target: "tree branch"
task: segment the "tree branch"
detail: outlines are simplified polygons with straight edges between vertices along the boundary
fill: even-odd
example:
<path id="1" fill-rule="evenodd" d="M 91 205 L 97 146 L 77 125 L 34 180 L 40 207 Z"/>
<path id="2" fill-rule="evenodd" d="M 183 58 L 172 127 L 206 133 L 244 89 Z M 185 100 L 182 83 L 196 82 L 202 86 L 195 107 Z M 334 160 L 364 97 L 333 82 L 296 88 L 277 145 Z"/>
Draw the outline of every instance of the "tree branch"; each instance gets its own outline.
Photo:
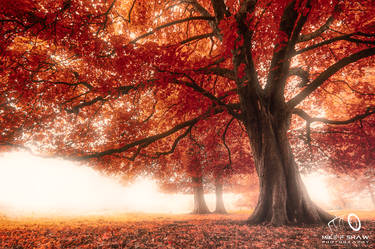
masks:
<path id="1" fill-rule="evenodd" d="M 105 16 L 105 19 L 99 29 L 97 30 L 96 35 L 97 35 L 101 32 L 99 31 L 105 30 L 107 25 L 109 12 L 110 12 L 117 0 L 113 0 L 106 12 L 100 15 L 99 14 L 99 18 L 101 16 Z"/>
<path id="2" fill-rule="evenodd" d="M 185 73 L 173 72 L 165 70 L 157 69 L 160 72 L 165 72 L 169 73 L 173 75 L 178 75 L 184 77 L 185 77 L 191 82 L 189 82 L 185 80 L 180 80 L 175 78 L 172 80 L 172 84 L 173 83 L 186 86 L 192 89 L 196 92 L 200 94 L 201 94 L 209 99 L 214 103 L 218 105 L 222 106 L 226 108 L 229 114 L 230 114 L 237 119 L 242 120 L 242 119 L 241 115 L 234 110 L 232 106 L 225 103 L 220 100 L 225 97 L 227 96 L 225 94 L 222 98 L 218 98 L 205 89 L 198 85 L 195 80 Z"/>
<path id="3" fill-rule="evenodd" d="M 300 84 L 299 83 L 299 87 L 303 87 L 307 85 L 309 82 L 309 73 L 300 67 L 290 68 L 289 71 L 288 76 L 292 76 L 293 75 L 298 76 L 302 80 Z"/>
<path id="4" fill-rule="evenodd" d="M 365 49 L 346 57 L 345 57 L 329 67 L 323 72 L 314 80 L 309 84 L 298 94 L 287 103 L 288 107 L 290 110 L 296 106 L 315 90 L 319 87 L 330 77 L 338 71 L 344 67 L 363 58 L 369 57 L 370 56 L 375 55 L 375 47 Z"/>
<path id="5" fill-rule="evenodd" d="M 71 83 L 59 81 L 57 82 L 51 82 L 51 84 L 55 84 L 57 85 L 61 84 L 63 85 L 74 86 L 83 85 L 89 89 L 90 90 L 94 89 L 92 88 L 94 87 L 87 82 L 83 81 L 75 83 Z M 43 82 L 41 81 L 32 81 L 35 82 Z"/>
<path id="6" fill-rule="evenodd" d="M 86 155 L 78 156 L 75 157 L 76 160 L 82 160 L 94 158 L 98 158 L 109 155 L 125 152 L 132 148 L 138 147 L 139 152 L 142 148 L 146 147 L 156 141 L 160 140 L 173 134 L 177 132 L 186 127 L 193 126 L 201 120 L 205 119 L 213 115 L 223 112 L 223 109 L 219 108 L 211 109 L 211 108 L 201 115 L 195 118 L 181 123 L 164 132 L 142 139 L 140 139 L 115 149 L 111 149 L 100 152 L 91 153 Z"/>
<path id="7" fill-rule="evenodd" d="M 349 83 L 343 80 L 336 79 L 332 82 L 344 83 L 350 90 L 356 94 L 364 96 L 375 96 L 375 93 L 368 93 L 362 92 L 356 89 L 355 90 L 352 86 L 351 87 Z"/>
<path id="8" fill-rule="evenodd" d="M 155 113 L 157 103 L 159 102 L 156 100 L 153 105 L 152 111 L 146 119 L 141 122 L 144 123 L 145 123 L 149 121 Z"/>
<path id="9" fill-rule="evenodd" d="M 210 13 L 200 4 L 195 0 L 184 0 L 181 2 L 189 4 L 194 7 L 195 10 L 197 11 L 203 16 L 211 17 Z"/>
<path id="10" fill-rule="evenodd" d="M 170 22 L 162 25 L 155 28 L 151 31 L 144 34 L 138 37 L 131 41 L 130 40 L 130 44 L 134 44 L 139 40 L 147 37 L 153 34 L 157 31 L 174 25 L 177 24 L 186 22 L 194 20 L 214 20 L 214 18 L 210 16 L 194 16 L 192 17 L 186 18 Z"/>
<path id="11" fill-rule="evenodd" d="M 208 34 L 203 34 L 190 37 L 189 38 L 184 40 L 179 43 L 184 44 L 191 42 L 191 41 L 200 40 L 206 38 L 212 37 L 216 34 L 212 33 L 206 33 Z"/>
<path id="12" fill-rule="evenodd" d="M 365 40 L 358 39 L 354 38 L 351 37 L 355 36 L 374 37 L 375 37 L 375 34 L 366 34 L 361 32 L 357 32 L 355 33 L 347 34 L 340 36 L 338 36 L 310 46 L 299 50 L 294 52 L 293 56 L 318 48 L 322 46 L 326 45 L 339 41 L 343 41 L 343 40 L 356 43 L 371 45 L 375 45 L 375 41 Z"/>
<path id="13" fill-rule="evenodd" d="M 221 101 L 221 99 L 216 97 L 206 90 L 195 83 L 195 81 L 190 82 L 174 79 L 174 82 L 177 84 L 183 85 L 187 86 L 191 88 L 197 92 L 208 98 L 214 103 L 227 109 L 228 113 L 230 114 L 237 119 L 242 120 L 242 118 L 240 114 L 236 113 L 232 106 L 225 103 Z"/>
<path id="14" fill-rule="evenodd" d="M 232 164 L 231 153 L 230 149 L 226 143 L 226 139 L 225 141 L 227 131 L 231 123 L 233 122 L 234 118 L 234 116 L 227 124 L 223 133 L 222 137 L 223 143 L 226 149 L 227 149 L 228 155 L 229 165 L 227 166 L 231 166 Z"/>
<path id="15" fill-rule="evenodd" d="M 305 120 L 306 122 L 306 142 L 311 150 L 312 149 L 311 138 L 311 123 L 315 122 L 319 122 L 327 124 L 336 125 L 344 125 L 356 122 L 356 121 L 360 121 L 365 118 L 373 114 L 375 114 L 375 107 L 368 107 L 365 113 L 357 115 L 352 118 L 345 120 L 331 120 L 324 118 L 320 118 L 312 117 L 303 110 L 298 108 L 295 108 L 292 113 L 299 116 Z"/>
<path id="16" fill-rule="evenodd" d="M 128 13 L 128 21 L 130 24 L 131 20 L 131 14 L 136 2 L 136 0 L 133 0 L 133 2 L 130 9 Z"/>
<path id="17" fill-rule="evenodd" d="M 332 24 L 335 19 L 333 16 L 330 16 L 327 20 L 325 24 L 324 24 L 317 30 L 311 33 L 307 34 L 303 34 L 298 37 L 297 42 L 298 43 L 308 41 L 313 39 L 319 36 L 327 30 L 328 30 L 329 26 Z"/>
<path id="18" fill-rule="evenodd" d="M 297 115 L 304 119 L 305 121 L 310 123 L 317 122 L 334 125 L 344 125 L 356 122 L 361 120 L 371 115 L 375 114 L 375 107 L 368 107 L 365 113 L 357 115 L 349 119 L 345 120 L 331 120 L 324 118 L 322 118 L 312 117 L 303 110 L 298 108 L 295 108 L 292 113 Z"/>
<path id="19" fill-rule="evenodd" d="M 202 68 L 194 71 L 196 72 L 200 72 L 208 75 L 212 74 L 226 78 L 230 80 L 235 80 L 235 76 L 234 71 L 226 68 L 215 67 L 211 67 L 213 68 Z"/>
<path id="20" fill-rule="evenodd" d="M 257 71 L 256 71 L 253 58 L 251 49 L 253 45 L 252 44 L 253 30 L 249 29 L 248 24 L 249 20 L 247 20 L 248 14 L 254 14 L 256 4 L 256 0 L 246 0 L 241 2 L 240 10 L 236 15 L 236 20 L 238 25 L 238 29 L 237 33 L 241 36 L 235 42 L 244 43 L 239 46 L 241 48 L 232 51 L 233 57 L 234 70 L 236 82 L 238 88 L 242 88 L 246 84 L 249 92 L 252 91 L 258 94 L 261 88 L 259 84 Z M 245 74 L 245 78 L 241 76 L 239 70 L 241 64 L 246 65 L 244 70 Z"/>
<path id="21" fill-rule="evenodd" d="M 84 107 L 93 105 L 98 102 L 101 101 L 102 103 L 106 101 L 106 99 L 100 96 L 91 100 L 86 102 L 86 101 L 79 104 L 73 107 L 72 108 L 72 109 L 65 108 L 65 111 L 69 113 L 73 113 L 78 114 L 80 109 Z"/>
<path id="22" fill-rule="evenodd" d="M 224 17 L 225 16 L 230 16 L 230 12 L 228 11 L 227 7 L 224 2 L 224 0 L 211 0 L 211 3 L 213 7 L 215 14 L 216 23 L 218 24 Z"/>
<path id="23" fill-rule="evenodd" d="M 151 156 L 143 154 L 141 155 L 153 159 L 157 159 L 161 157 L 159 156 L 169 155 L 167 154 L 172 154 L 175 150 L 180 140 L 188 135 L 191 131 L 194 125 L 192 125 L 188 127 L 183 134 L 179 135 L 175 140 L 170 150 L 162 152 L 158 152 L 154 153 L 156 154 L 155 156 Z M 134 156 L 134 158 L 133 161 L 135 158 Z"/>
<path id="24" fill-rule="evenodd" d="M 85 101 L 79 104 L 74 106 L 70 109 L 66 108 L 64 109 L 69 113 L 73 113 L 78 114 L 79 110 L 82 108 L 93 105 L 98 102 L 100 101 L 104 103 L 105 102 L 108 100 L 105 97 L 99 96 L 89 101 Z M 136 86 L 121 86 L 115 89 L 122 95 L 126 94 L 131 90 L 136 88 Z M 72 85 L 74 85 L 73 83 Z M 66 101 L 65 103 L 67 103 Z"/>
<path id="25" fill-rule="evenodd" d="M 307 20 L 307 18 L 311 8 L 310 1 L 305 1 L 300 3 L 300 6 L 296 6 L 296 1 L 291 1 L 285 9 L 281 20 L 278 35 L 279 43 L 275 45 L 269 73 L 265 90 L 267 95 L 271 98 L 274 105 L 277 106 L 284 102 L 284 94 L 286 79 L 288 75 L 288 71 L 290 66 L 290 58 L 292 53 L 294 52 L 294 48 L 298 38 L 298 36 Z M 302 9 L 308 10 L 307 14 L 298 13 L 303 11 Z"/>
<path id="26" fill-rule="evenodd" d="M 206 9 L 200 4 L 199 4 L 197 0 L 183 0 L 182 3 L 185 3 L 190 5 L 198 12 L 203 16 L 210 17 L 214 18 L 209 23 L 213 31 L 214 35 L 220 39 L 222 38 L 220 32 L 219 28 L 218 30 L 218 25 L 215 21 L 215 17 L 212 17 L 207 9 Z"/>

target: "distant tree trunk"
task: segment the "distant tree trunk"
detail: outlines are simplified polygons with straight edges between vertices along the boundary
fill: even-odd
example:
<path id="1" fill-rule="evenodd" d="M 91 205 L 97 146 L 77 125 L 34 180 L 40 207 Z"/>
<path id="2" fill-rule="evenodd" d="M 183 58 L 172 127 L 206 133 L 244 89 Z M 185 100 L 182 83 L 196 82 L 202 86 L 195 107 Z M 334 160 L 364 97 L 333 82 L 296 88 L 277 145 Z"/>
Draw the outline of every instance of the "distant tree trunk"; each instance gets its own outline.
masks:
<path id="1" fill-rule="evenodd" d="M 194 208 L 192 213 L 195 214 L 205 214 L 210 213 L 210 212 L 206 204 L 204 197 L 204 192 L 203 188 L 202 177 L 201 176 L 199 177 L 192 177 L 192 180 L 194 192 Z"/>
<path id="2" fill-rule="evenodd" d="M 375 206 L 375 197 L 373 191 L 373 190 L 370 183 L 367 183 L 367 187 L 368 187 L 372 202 L 373 206 L 374 208 Z"/>
<path id="3" fill-rule="evenodd" d="M 246 96 L 240 101 L 246 105 L 243 109 L 246 115 L 244 123 L 249 137 L 256 168 L 259 179 L 260 191 L 257 206 L 248 221 L 249 224 L 256 224 L 265 223 L 277 226 L 282 225 L 307 223 L 312 224 L 327 222 L 332 216 L 319 208 L 310 200 L 298 170 L 289 142 L 287 134 L 291 114 L 281 108 L 270 106 L 268 102 L 262 104 L 261 100 L 254 102 L 255 96 Z"/>
<path id="4" fill-rule="evenodd" d="M 214 212 L 215 213 L 226 214 L 227 212 L 224 205 L 223 198 L 223 189 L 222 174 L 218 174 L 215 178 L 215 184 L 216 202 L 216 208 Z"/>
<path id="5" fill-rule="evenodd" d="M 338 198 L 340 204 L 339 209 L 343 209 L 347 208 L 347 200 L 343 197 L 341 193 L 339 193 L 337 198 Z"/>

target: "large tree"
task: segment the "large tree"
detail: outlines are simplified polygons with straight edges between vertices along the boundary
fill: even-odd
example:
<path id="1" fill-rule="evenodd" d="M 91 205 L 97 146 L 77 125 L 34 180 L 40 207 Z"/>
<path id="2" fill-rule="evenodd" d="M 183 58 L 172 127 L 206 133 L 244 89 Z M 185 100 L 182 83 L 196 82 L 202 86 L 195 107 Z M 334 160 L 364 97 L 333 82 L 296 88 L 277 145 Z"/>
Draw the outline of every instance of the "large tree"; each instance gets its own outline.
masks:
<path id="1" fill-rule="evenodd" d="M 248 223 L 267 223 L 277 225 L 307 223 L 319 223 L 331 218 L 310 200 L 301 179 L 293 152 L 299 146 L 298 142 L 289 143 L 289 138 L 304 127 L 303 140 L 313 151 L 312 137 L 316 128 L 360 124 L 362 129 L 372 129 L 374 121 L 374 95 L 375 7 L 372 0 L 351 1 L 303 0 L 286 1 L 238 0 L 104 1 L 75 0 L 53 1 L 13 0 L 0 2 L 1 44 L 1 92 L 0 101 L 1 145 L 27 147 L 35 151 L 97 161 L 101 166 L 120 171 L 125 167 L 123 160 L 133 161 L 132 165 L 153 167 L 152 161 L 174 152 L 181 141 L 192 132 L 196 136 L 218 126 L 223 126 L 221 136 L 227 147 L 229 156 L 236 147 L 235 141 L 230 144 L 225 143 L 227 132 L 235 128 L 242 130 L 250 145 L 260 185 L 259 201 Z M 337 108 L 336 98 L 349 98 L 353 99 L 343 108 Z"/>

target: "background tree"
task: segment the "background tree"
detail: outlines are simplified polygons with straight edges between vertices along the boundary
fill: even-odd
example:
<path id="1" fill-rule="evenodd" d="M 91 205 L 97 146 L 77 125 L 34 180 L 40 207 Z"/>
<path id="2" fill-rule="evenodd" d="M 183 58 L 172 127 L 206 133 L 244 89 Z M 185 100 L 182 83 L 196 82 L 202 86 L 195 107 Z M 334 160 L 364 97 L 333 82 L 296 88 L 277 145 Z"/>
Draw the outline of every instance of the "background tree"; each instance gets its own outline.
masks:
<path id="1" fill-rule="evenodd" d="M 194 199 L 194 204 L 193 213 L 197 213 L 201 214 L 206 213 L 210 213 L 210 212 L 207 206 L 204 198 L 203 177 L 202 161 L 199 157 L 199 153 L 195 147 L 191 145 L 185 153 L 185 158 L 184 163 L 188 163 L 187 168 L 188 173 L 191 177 L 191 181 L 193 189 Z"/>
<path id="2" fill-rule="evenodd" d="M 243 174 L 239 174 L 233 175 L 231 180 L 230 183 L 230 190 L 234 193 L 241 194 L 242 196 L 241 198 L 236 201 L 235 205 L 241 209 L 239 210 L 248 210 L 250 207 L 250 210 L 254 210 L 257 204 L 257 202 L 259 195 L 259 183 L 258 178 L 255 171 L 254 173 L 248 174 L 249 173 Z"/>
<path id="3" fill-rule="evenodd" d="M 353 129 L 358 124 L 369 122 L 361 128 L 367 132 L 373 127 L 374 102 L 373 71 L 375 8 L 371 0 L 351 1 L 305 0 L 283 1 L 225 1 L 221 0 L 205 1 L 98 1 L 94 4 L 83 1 L 48 1 L 17 0 L 0 4 L 1 36 L 1 92 L 1 144 L 8 146 L 25 146 L 35 151 L 89 160 L 103 167 L 117 167 L 119 158 L 132 161 L 157 159 L 174 152 L 183 138 L 196 126 L 207 123 L 203 133 L 212 128 L 236 121 L 242 129 L 244 137 L 248 139 L 259 179 L 260 191 L 258 204 L 248 222 L 252 224 L 267 223 L 274 225 L 309 223 L 319 223 L 332 217 L 311 202 L 303 185 L 293 151 L 304 144 L 288 140 L 293 134 L 305 126 L 304 141 L 312 150 L 311 138 L 315 128 L 338 126 Z M 335 97 L 350 99 L 350 105 L 340 109 Z M 344 143 L 339 150 L 349 154 Z M 373 132 L 367 134 L 373 142 Z M 335 153 L 330 148 L 325 154 Z"/>
<path id="4" fill-rule="evenodd" d="M 332 197 L 332 203 L 335 209 L 353 209 L 357 208 L 366 209 L 370 209 L 375 207 L 374 189 L 375 186 L 373 173 L 371 168 L 371 171 L 365 170 L 356 170 L 352 172 L 352 174 L 342 174 L 331 175 L 328 179 L 328 183 L 331 187 L 329 190 L 329 192 Z"/>
<path id="5" fill-rule="evenodd" d="M 227 212 L 225 208 L 223 195 L 224 189 L 233 189 L 233 185 L 235 185 L 233 176 L 253 173 L 254 169 L 253 160 L 250 155 L 250 150 L 247 139 L 243 136 L 241 127 L 230 122 L 227 124 L 217 131 L 212 129 L 216 134 L 208 134 L 211 138 L 212 144 L 205 145 L 204 150 L 207 160 L 205 167 L 206 174 L 211 176 L 211 182 L 215 191 L 216 201 L 215 213 L 225 213 Z M 207 136 L 200 136 L 200 140 L 207 141 Z"/>

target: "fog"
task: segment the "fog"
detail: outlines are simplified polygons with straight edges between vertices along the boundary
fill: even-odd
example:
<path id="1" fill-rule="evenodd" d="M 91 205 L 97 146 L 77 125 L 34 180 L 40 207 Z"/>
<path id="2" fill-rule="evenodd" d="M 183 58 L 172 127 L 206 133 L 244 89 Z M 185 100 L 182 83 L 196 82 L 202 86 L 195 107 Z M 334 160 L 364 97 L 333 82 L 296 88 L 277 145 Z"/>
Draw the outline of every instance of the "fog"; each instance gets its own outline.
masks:
<path id="1" fill-rule="evenodd" d="M 138 179 L 133 183 L 126 187 L 122 185 L 114 178 L 102 175 L 89 167 L 79 166 L 67 161 L 39 158 L 26 153 L 10 153 L 0 156 L 0 211 L 8 215 L 82 215 L 103 214 L 117 212 L 175 213 L 186 213 L 191 212 L 193 204 L 193 195 L 179 194 L 166 194 L 159 192 L 156 183 L 150 179 Z M 226 192 L 224 197 L 230 210 L 237 208 L 230 203 L 235 203 L 240 196 Z M 214 194 L 206 194 L 206 200 L 209 207 L 214 210 L 215 200 Z"/>
<path id="2" fill-rule="evenodd" d="M 193 196 L 185 194 L 166 194 L 159 191 L 157 186 L 153 180 L 139 178 L 133 183 L 125 187 L 114 178 L 104 176 L 88 167 L 75 165 L 71 162 L 61 160 L 40 158 L 21 152 L 5 153 L 0 156 L 0 213 L 7 215 L 86 215 L 132 212 L 159 213 L 190 213 L 193 206 Z M 335 208 L 332 197 L 326 185 L 326 174 L 311 174 L 303 178 L 307 186 L 308 191 L 312 199 L 324 208 Z M 235 205 L 242 196 L 238 194 L 224 193 L 224 200 L 227 210 L 236 211 L 245 208 Z M 215 210 L 215 194 L 206 194 L 205 197 L 210 210 Z M 362 202 L 360 207 L 364 207 L 365 200 L 354 200 L 353 203 Z"/>

